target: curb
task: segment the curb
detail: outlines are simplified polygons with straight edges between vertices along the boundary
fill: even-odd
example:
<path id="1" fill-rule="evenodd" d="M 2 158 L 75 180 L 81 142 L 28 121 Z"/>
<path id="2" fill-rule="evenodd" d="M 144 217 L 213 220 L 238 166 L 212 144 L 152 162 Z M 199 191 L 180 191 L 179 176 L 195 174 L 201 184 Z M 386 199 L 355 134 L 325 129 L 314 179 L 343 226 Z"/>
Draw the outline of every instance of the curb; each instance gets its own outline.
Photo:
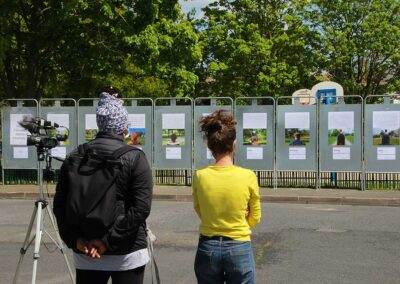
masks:
<path id="1" fill-rule="evenodd" d="M 336 196 L 332 197 L 320 196 L 304 196 L 272 195 L 274 196 L 266 195 L 261 195 L 259 200 L 263 203 L 283 203 L 306 204 L 321 204 L 344 205 L 374 206 L 381 206 L 400 207 L 400 198 L 376 198 L 354 197 L 350 197 Z M 192 194 L 159 194 L 155 193 L 153 196 L 153 200 L 164 201 L 177 201 L 192 202 Z M 0 193 L 0 199 L 23 199 L 34 200 L 38 197 L 38 193 L 16 192 L 10 192 L 6 193 Z M 45 198 L 53 198 L 54 194 L 55 193 L 45 194 Z"/>
<path id="2" fill-rule="evenodd" d="M 322 204 L 345 205 L 349 205 L 372 206 L 383 206 L 400 207 L 400 198 L 374 198 L 352 197 L 327 197 L 305 196 L 261 196 L 261 202 L 272 203 L 287 203 L 310 204 Z"/>

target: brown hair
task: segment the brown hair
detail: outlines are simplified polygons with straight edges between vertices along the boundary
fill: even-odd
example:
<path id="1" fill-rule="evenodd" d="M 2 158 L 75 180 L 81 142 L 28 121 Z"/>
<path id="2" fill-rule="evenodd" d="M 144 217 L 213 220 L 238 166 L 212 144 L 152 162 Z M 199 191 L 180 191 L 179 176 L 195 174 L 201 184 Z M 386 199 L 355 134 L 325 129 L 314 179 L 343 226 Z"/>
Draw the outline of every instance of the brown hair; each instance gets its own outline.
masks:
<path id="1" fill-rule="evenodd" d="M 175 142 L 177 138 L 177 134 L 176 133 L 172 133 L 170 137 L 171 141 L 174 142 Z"/>
<path id="2" fill-rule="evenodd" d="M 208 148 L 210 149 L 213 154 L 220 154 L 229 153 L 233 152 L 233 143 L 236 138 L 236 133 L 235 126 L 237 123 L 234 119 L 230 112 L 226 110 L 216 110 L 212 114 L 205 116 L 200 119 L 200 128 L 202 132 L 204 132 L 207 139 Z"/>

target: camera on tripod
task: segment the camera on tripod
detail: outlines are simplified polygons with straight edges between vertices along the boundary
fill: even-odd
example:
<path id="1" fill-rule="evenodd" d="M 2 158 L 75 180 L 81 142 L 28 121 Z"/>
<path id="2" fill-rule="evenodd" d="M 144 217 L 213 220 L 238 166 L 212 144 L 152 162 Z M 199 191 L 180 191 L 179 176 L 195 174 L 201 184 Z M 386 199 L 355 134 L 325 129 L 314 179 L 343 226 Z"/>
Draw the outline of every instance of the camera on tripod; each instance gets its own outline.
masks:
<path id="1" fill-rule="evenodd" d="M 52 158 L 57 159 L 55 160 L 63 161 L 63 159 L 58 157 L 53 157 L 49 154 L 49 150 L 58 146 L 61 143 L 59 142 L 68 140 L 68 136 L 69 132 L 68 128 L 60 126 L 56 123 L 39 118 L 35 118 L 31 116 L 24 116 L 22 121 L 18 122 L 20 126 L 29 131 L 31 133 L 27 137 L 27 146 L 37 146 L 37 151 L 38 161 L 45 161 L 47 166 L 43 170 L 43 180 L 50 181 L 54 179 L 55 175 L 54 171 L 51 166 Z M 66 133 L 62 134 L 56 131 L 56 128 L 62 128 L 66 129 Z"/>
<path id="2" fill-rule="evenodd" d="M 52 168 L 51 163 L 53 158 L 62 162 L 63 159 L 51 155 L 49 150 L 58 146 L 60 142 L 68 140 L 69 131 L 67 127 L 60 126 L 56 123 L 39 118 L 35 118 L 26 114 L 22 120 L 18 122 L 21 127 L 29 131 L 30 135 L 27 135 L 27 146 L 36 146 L 38 163 L 39 196 L 35 203 L 35 208 L 33 212 L 23 246 L 20 250 L 20 259 L 14 277 L 13 283 L 17 283 L 17 280 L 22 260 L 32 242 L 35 241 L 33 260 L 32 284 L 36 283 L 37 264 L 40 257 L 39 251 L 42 237 L 44 231 L 56 245 L 64 256 L 72 282 L 74 283 L 74 278 L 65 253 L 62 242 L 55 224 L 51 209 L 47 206 L 49 203 L 46 199 L 43 188 L 43 180 L 49 182 L 54 180 L 55 176 L 55 172 Z M 47 212 L 50 217 L 55 232 L 58 236 L 58 241 L 53 238 L 44 228 L 43 223 L 45 218 L 41 215 Z M 33 238 L 31 238 L 31 231 L 36 220 L 36 230 Z M 55 128 L 64 128 L 66 131 L 63 135 Z M 45 167 L 42 166 L 45 161 Z"/>
<path id="3" fill-rule="evenodd" d="M 60 141 L 66 141 L 68 138 L 68 133 L 61 134 L 56 132 L 55 129 L 61 127 L 56 123 L 39 118 L 35 118 L 31 116 L 24 116 L 22 121 L 19 122 L 20 126 L 29 131 L 31 135 L 27 135 L 27 146 L 35 146 L 41 149 L 50 149 L 54 148 L 58 146 Z"/>

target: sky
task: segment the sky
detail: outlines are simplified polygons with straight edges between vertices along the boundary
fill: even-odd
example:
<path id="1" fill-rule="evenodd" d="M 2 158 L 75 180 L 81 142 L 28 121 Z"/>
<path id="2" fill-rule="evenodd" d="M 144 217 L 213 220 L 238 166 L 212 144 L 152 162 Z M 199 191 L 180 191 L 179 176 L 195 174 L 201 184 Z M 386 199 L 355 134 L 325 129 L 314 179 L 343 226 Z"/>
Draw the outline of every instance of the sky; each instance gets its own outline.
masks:
<path id="1" fill-rule="evenodd" d="M 196 10 L 196 17 L 199 18 L 204 14 L 201 12 L 201 8 L 202 8 L 215 1 L 216 0 L 179 0 L 179 2 L 182 8 L 182 11 L 185 13 L 189 12 L 192 8 L 195 8 Z"/>

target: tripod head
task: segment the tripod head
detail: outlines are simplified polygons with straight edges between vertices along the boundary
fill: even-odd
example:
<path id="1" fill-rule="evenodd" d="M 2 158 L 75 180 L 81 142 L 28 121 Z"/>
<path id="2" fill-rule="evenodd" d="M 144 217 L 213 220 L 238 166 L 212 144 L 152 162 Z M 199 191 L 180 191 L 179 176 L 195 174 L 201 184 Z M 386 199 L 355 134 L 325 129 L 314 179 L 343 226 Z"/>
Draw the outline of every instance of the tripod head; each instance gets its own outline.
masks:
<path id="1" fill-rule="evenodd" d="M 52 169 L 51 164 L 52 159 L 58 160 L 58 161 L 62 162 L 65 160 L 59 157 L 53 156 L 49 154 L 48 154 L 47 158 L 46 167 L 43 171 L 43 179 L 48 182 L 52 180 L 54 180 L 55 174 L 54 170 Z"/>
<path id="2" fill-rule="evenodd" d="M 55 175 L 55 171 L 53 170 L 51 165 L 52 157 L 48 152 L 48 148 L 45 152 L 44 156 L 46 161 L 46 167 L 47 168 L 43 169 L 43 180 L 49 182 L 54 179 Z"/>

